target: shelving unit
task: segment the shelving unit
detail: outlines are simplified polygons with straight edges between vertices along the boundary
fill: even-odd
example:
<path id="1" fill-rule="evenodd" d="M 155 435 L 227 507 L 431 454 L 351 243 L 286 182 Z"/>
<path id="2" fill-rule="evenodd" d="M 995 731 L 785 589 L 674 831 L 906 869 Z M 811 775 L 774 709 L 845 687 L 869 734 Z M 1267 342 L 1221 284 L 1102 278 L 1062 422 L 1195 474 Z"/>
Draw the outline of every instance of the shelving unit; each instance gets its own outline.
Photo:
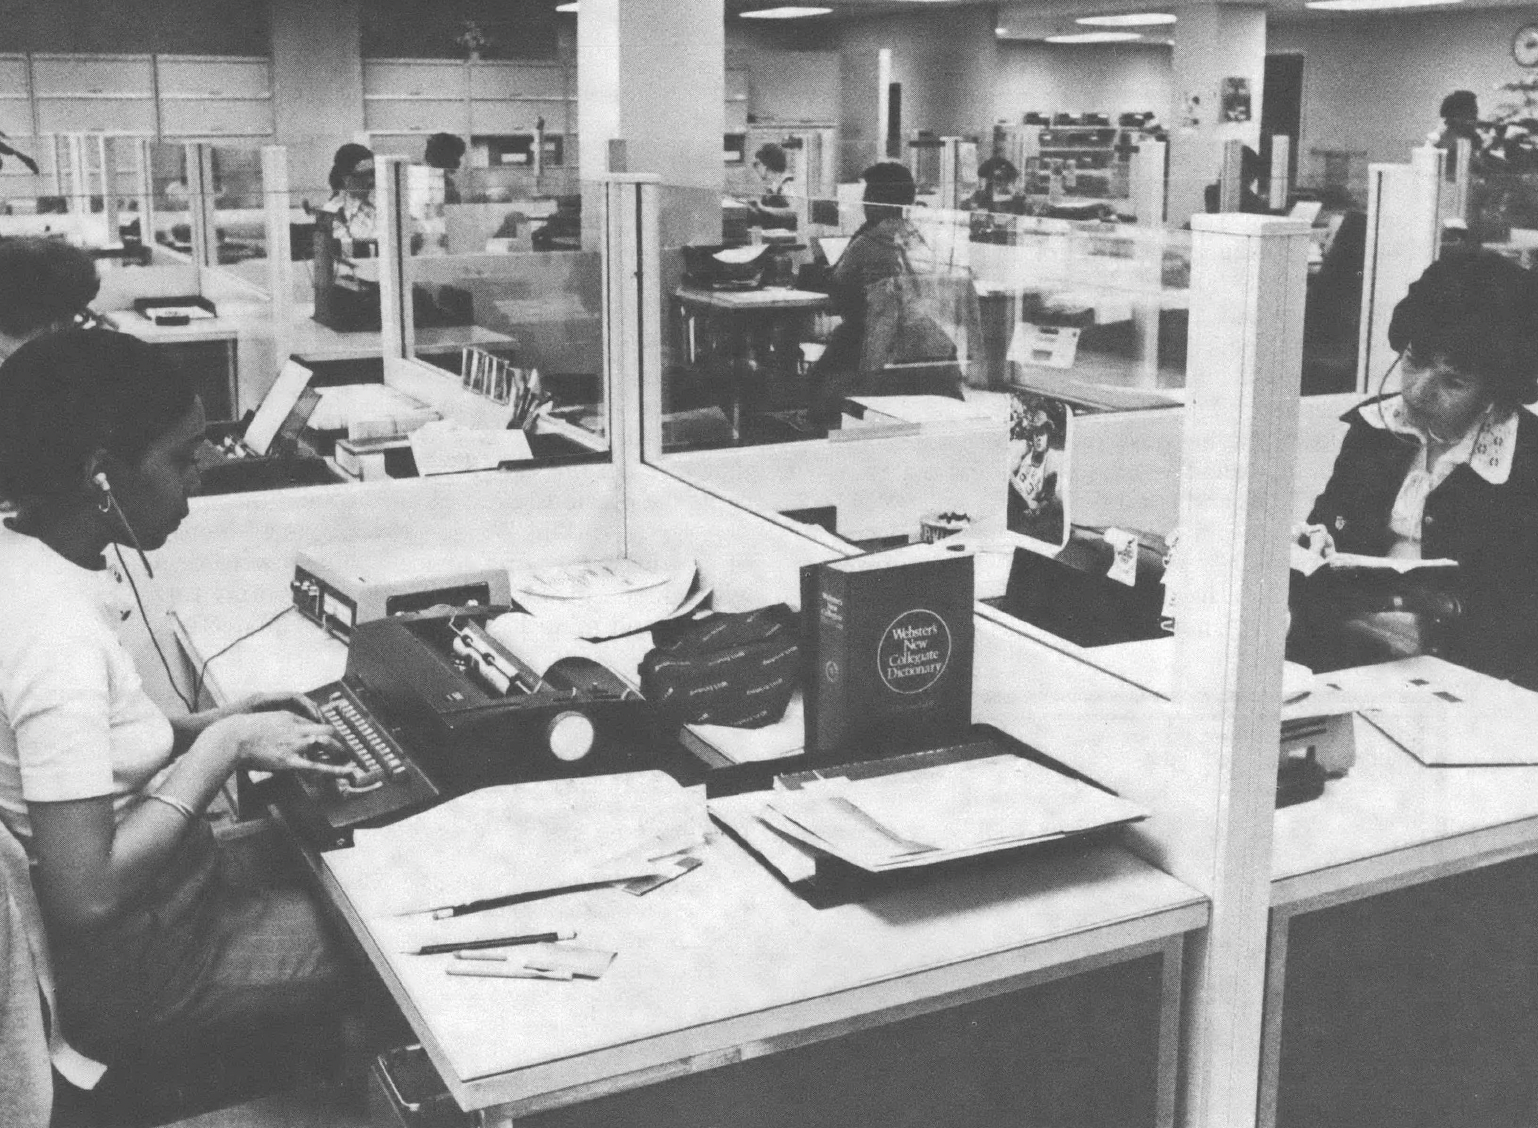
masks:
<path id="1" fill-rule="evenodd" d="M 575 68 L 564 63 L 406 59 L 364 60 L 364 126 L 379 151 L 415 153 L 427 135 L 442 131 L 464 137 L 469 145 L 467 165 L 516 164 L 503 155 L 531 149 L 539 124 L 543 120 L 542 168 L 574 164 L 576 137 Z"/>

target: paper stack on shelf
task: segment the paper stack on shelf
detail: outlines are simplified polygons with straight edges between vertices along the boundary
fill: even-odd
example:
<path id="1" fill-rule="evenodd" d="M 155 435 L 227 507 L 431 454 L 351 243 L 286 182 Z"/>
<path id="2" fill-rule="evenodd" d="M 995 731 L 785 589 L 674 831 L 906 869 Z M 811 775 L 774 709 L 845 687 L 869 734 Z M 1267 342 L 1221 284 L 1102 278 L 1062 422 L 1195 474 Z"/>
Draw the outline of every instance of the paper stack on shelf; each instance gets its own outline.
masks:
<path id="1" fill-rule="evenodd" d="M 703 787 L 685 788 L 659 770 L 614 775 L 552 780 L 490 787 L 470 792 L 385 828 L 356 830 L 352 849 L 328 853 L 327 864 L 345 878 L 360 911 L 369 917 L 430 911 L 489 899 L 600 882 L 618 882 L 677 869 L 668 856 L 703 844 L 709 824 Z"/>
<path id="2" fill-rule="evenodd" d="M 348 440 L 374 439 L 408 434 L 425 423 L 440 418 L 439 412 L 409 395 L 383 384 L 356 384 L 318 389 L 322 398 L 308 421 L 309 428 L 316 431 L 346 431 Z"/>
<path id="3" fill-rule="evenodd" d="M 512 575 L 511 584 L 514 599 L 531 614 L 562 633 L 585 639 L 607 639 L 631 633 L 661 621 L 693 614 L 711 592 L 698 583 L 697 566 L 692 559 L 668 571 L 647 569 L 625 558 L 555 566 Z"/>
<path id="4" fill-rule="evenodd" d="M 859 778 L 837 777 L 802 782 L 792 790 L 779 781 L 758 816 L 769 828 L 796 842 L 874 873 L 921 866 L 1014 848 L 1143 818 L 1147 812 L 1125 800 L 1013 754 L 997 755 Z"/>

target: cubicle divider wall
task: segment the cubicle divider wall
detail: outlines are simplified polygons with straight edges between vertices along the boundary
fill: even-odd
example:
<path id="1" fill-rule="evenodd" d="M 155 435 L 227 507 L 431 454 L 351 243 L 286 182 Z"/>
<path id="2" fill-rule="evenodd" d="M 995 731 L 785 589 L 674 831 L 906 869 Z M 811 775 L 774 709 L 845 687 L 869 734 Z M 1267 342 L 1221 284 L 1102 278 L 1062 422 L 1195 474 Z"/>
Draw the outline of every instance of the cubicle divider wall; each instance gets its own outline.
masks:
<path id="1" fill-rule="evenodd" d="M 1130 847 L 1213 899 L 1215 916 L 1187 966 L 1181 1122 L 1216 1126 L 1243 1123 L 1255 1114 L 1284 611 L 1281 586 L 1264 578 L 1284 574 L 1283 550 L 1294 506 L 1291 466 L 1296 430 L 1307 228 L 1302 222 L 1247 216 L 1197 217 L 1190 239 L 1141 231 L 1131 253 L 1050 279 L 1059 286 L 1123 292 L 1122 304 L 1161 308 L 1172 256 L 1191 273 L 1178 287 L 1192 318 L 1189 361 L 1155 352 L 1156 362 L 1173 361 L 1189 394 L 1179 472 L 1181 559 L 1173 580 L 1177 629 L 1165 677 L 1158 676 L 1159 660 L 1113 660 L 987 608 L 979 608 L 975 714 L 1149 807 L 1154 816 L 1126 837 Z M 675 318 L 675 334 L 639 355 L 651 365 L 641 376 L 642 466 L 631 475 L 632 502 L 695 486 L 713 496 L 712 507 L 756 507 L 775 528 L 796 529 L 784 509 L 836 509 L 835 529 L 847 542 L 874 531 L 916 538 L 914 515 L 878 514 L 928 502 L 945 489 L 977 506 L 982 531 L 1004 514 L 983 485 L 1009 436 L 1008 414 L 981 412 L 969 421 L 895 418 L 889 430 L 751 445 L 738 433 L 711 450 L 679 451 L 665 428 L 679 425 L 679 360 L 701 328 Z M 980 248 L 938 214 L 914 213 L 908 222 L 952 275 L 1040 268 L 1039 261 L 1015 264 L 999 246 Z M 687 298 L 690 280 L 669 274 L 666 246 L 656 252 L 659 312 Z M 834 550 L 825 532 L 802 524 L 803 559 Z M 1129 476 L 1147 473 L 1135 451 L 1123 448 L 1116 459 Z M 696 304 L 731 304 L 730 287 L 707 292 Z M 966 387 L 964 404 L 987 403 L 991 389 Z M 793 601 L 797 593 L 786 571 L 775 590 Z M 1084 247 L 1123 233 L 1083 232 Z M 1167 503 L 1145 515 L 1156 524 L 1173 516 Z M 1181 431 L 1177 411 L 1148 411 Z M 1014 385 L 1002 384 L 994 394 L 1007 403 Z M 1066 225 L 1058 236 L 1068 245 L 1079 234 Z M 1008 489 L 1007 462 L 998 497 Z"/>

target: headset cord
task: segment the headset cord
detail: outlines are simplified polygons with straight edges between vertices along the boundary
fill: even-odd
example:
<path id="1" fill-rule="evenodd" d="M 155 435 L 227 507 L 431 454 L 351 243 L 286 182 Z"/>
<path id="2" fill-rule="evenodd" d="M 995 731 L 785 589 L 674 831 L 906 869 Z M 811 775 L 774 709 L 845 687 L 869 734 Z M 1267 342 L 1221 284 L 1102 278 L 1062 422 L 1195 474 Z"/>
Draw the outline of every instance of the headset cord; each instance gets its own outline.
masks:
<path id="1" fill-rule="evenodd" d="M 142 620 L 172 689 L 190 713 L 195 711 L 194 703 L 196 696 L 191 700 L 183 693 L 174 676 L 156 633 L 152 627 L 136 583 L 125 561 L 119 545 L 114 542 L 112 547 L 122 573 L 127 578 Z"/>
<path id="2" fill-rule="evenodd" d="M 153 629 L 135 581 L 123 558 L 120 546 L 114 543 L 113 548 L 122 572 L 127 578 L 140 614 L 171 688 L 190 714 L 196 711 L 204 684 L 207 670 L 212 661 L 222 656 L 238 645 L 266 629 L 295 608 L 290 604 L 251 630 L 241 635 L 205 659 L 199 668 L 192 689 L 191 696 L 184 694 L 175 677 L 156 633 Z"/>

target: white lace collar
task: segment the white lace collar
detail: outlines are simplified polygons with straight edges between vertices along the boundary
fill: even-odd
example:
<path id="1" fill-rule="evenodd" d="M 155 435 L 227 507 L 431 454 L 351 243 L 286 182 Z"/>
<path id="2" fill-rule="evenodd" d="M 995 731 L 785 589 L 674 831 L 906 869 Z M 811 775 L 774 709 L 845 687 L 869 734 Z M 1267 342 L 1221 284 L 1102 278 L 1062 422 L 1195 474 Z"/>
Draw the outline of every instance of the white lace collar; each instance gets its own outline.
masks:
<path id="1" fill-rule="evenodd" d="M 1442 457 L 1454 463 L 1465 463 L 1484 480 L 1493 485 L 1502 485 L 1508 480 L 1516 442 L 1518 420 L 1515 410 L 1501 414 L 1492 410 L 1470 436 L 1466 436 Z M 1424 445 L 1428 436 L 1409 419 L 1401 396 L 1365 405 L 1358 410 L 1359 417 L 1374 428 L 1412 437 Z"/>

